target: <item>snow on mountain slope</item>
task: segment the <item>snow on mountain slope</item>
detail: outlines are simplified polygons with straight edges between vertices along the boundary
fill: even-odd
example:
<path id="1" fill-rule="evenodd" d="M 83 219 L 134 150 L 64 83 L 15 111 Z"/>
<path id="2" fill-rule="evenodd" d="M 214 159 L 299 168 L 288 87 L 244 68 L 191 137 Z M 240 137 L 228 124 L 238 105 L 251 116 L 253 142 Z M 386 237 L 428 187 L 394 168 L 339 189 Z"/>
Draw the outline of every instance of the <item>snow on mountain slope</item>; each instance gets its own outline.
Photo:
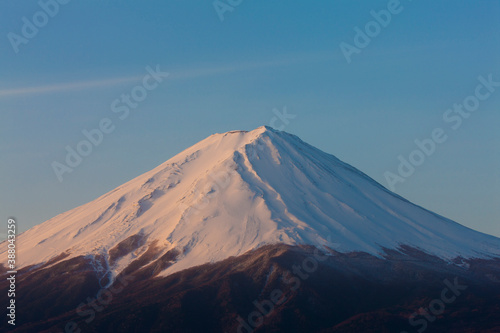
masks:
<path id="1" fill-rule="evenodd" d="M 320 247 L 327 246 L 341 252 L 363 251 L 379 256 L 384 254 L 383 248 L 398 249 L 402 245 L 407 245 L 448 260 L 462 256 L 483 258 L 500 257 L 500 239 L 474 231 L 417 206 L 390 192 L 360 171 L 305 143 L 296 136 L 264 127 L 260 127 L 253 131 L 236 131 L 213 135 L 187 149 L 156 168 L 124 184 L 91 202 L 59 215 L 19 235 L 17 241 L 19 268 L 43 263 L 65 252 L 71 257 L 81 255 L 109 257 L 109 251 L 132 235 L 134 251 L 116 260 L 108 260 L 105 264 L 116 275 L 154 244 L 164 253 L 174 248 L 181 253 L 176 262 L 161 273 L 164 275 L 207 262 L 213 262 L 237 255 L 270 243 L 309 244 Z M 2 256 L 6 250 L 5 242 L 2 246 Z"/>

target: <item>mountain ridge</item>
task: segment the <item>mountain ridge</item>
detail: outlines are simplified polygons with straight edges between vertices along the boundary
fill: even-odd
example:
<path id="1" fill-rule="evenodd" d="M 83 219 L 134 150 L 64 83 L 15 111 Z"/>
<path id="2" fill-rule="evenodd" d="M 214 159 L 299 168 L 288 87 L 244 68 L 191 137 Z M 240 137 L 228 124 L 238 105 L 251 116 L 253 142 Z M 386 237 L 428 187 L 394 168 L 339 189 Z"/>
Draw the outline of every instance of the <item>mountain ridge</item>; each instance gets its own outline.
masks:
<path id="1" fill-rule="evenodd" d="M 149 251 L 157 250 L 156 258 L 170 253 L 168 264 L 161 273 L 165 276 L 190 267 L 239 255 L 267 244 L 307 245 L 335 248 L 342 252 L 360 251 L 383 257 L 386 248 L 400 251 L 402 246 L 409 246 L 454 262 L 457 257 L 470 258 L 500 258 L 500 239 L 475 231 L 420 207 L 393 193 L 357 169 L 306 143 L 295 135 L 262 126 L 252 131 L 234 131 L 214 134 L 181 152 L 155 168 L 131 180 L 90 202 L 59 215 L 33 228 L 18 236 L 19 268 L 44 264 L 66 253 L 69 258 L 83 255 L 104 260 L 96 260 L 96 270 L 109 270 L 112 279 Z"/>

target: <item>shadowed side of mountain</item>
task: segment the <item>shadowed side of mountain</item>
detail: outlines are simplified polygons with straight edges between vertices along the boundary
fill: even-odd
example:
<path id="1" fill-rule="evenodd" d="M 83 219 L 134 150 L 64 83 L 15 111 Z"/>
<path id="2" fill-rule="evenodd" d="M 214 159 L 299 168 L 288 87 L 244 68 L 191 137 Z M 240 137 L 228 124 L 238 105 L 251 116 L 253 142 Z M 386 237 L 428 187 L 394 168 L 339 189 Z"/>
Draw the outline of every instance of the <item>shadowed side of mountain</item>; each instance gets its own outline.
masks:
<path id="1" fill-rule="evenodd" d="M 407 318 L 420 308 L 428 308 L 433 300 L 440 299 L 444 289 L 454 285 L 456 294 L 446 294 L 447 298 L 456 297 L 432 322 L 426 322 L 433 332 L 490 332 L 500 325 L 498 316 L 500 292 L 500 264 L 498 260 L 465 260 L 462 266 L 452 265 L 436 257 L 430 261 L 427 254 L 412 249 L 411 254 L 389 253 L 383 259 L 362 252 L 340 253 L 326 249 L 320 251 L 310 246 L 289 246 L 280 244 L 265 246 L 240 256 L 213 263 L 190 268 L 165 277 L 155 277 L 154 264 L 138 267 L 118 277 L 113 285 L 101 291 L 99 285 L 99 276 L 89 269 L 92 265 L 87 258 L 82 257 L 66 260 L 46 268 L 34 269 L 19 276 L 19 282 L 23 287 L 17 298 L 21 306 L 18 311 L 19 324 L 14 332 L 64 332 L 65 325 L 72 322 L 84 332 L 291 332 L 396 332 L 404 331 L 413 332 L 423 324 L 412 326 Z M 167 264 L 179 254 L 174 251 L 167 256 L 158 256 L 156 264 Z M 95 301 L 98 292 L 101 297 Z"/>

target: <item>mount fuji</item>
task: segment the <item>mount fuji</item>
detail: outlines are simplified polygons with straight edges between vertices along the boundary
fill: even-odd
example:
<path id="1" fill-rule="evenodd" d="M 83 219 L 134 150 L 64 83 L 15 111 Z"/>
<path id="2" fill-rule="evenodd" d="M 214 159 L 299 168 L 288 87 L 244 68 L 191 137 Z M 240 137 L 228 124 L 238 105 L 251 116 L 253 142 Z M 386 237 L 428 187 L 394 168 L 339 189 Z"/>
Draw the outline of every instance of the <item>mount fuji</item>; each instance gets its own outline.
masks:
<path id="1" fill-rule="evenodd" d="M 199 279 L 201 267 L 227 267 L 229 261 L 247 275 L 251 271 L 265 287 L 272 281 L 279 284 L 279 267 L 267 260 L 295 251 L 318 249 L 331 257 L 330 263 L 342 259 L 345 267 L 352 265 L 366 269 L 365 276 L 373 274 L 375 265 L 393 265 L 396 258 L 420 262 L 426 268 L 406 268 L 418 275 L 424 271 L 452 271 L 454 275 L 461 274 L 482 263 L 476 270 L 496 279 L 500 260 L 500 239 L 468 228 L 416 205 L 391 192 L 357 169 L 287 133 L 264 126 L 251 131 L 235 131 L 212 135 L 175 156 L 164 163 L 90 202 L 59 215 L 17 236 L 17 268 L 27 284 L 47 275 L 55 282 L 59 273 L 75 279 L 70 287 L 83 286 L 78 293 L 81 297 L 112 287 L 120 277 L 133 274 L 141 281 L 172 281 Z M 64 313 L 71 319 L 80 300 L 75 299 L 57 307 L 46 317 L 31 317 L 27 327 L 43 330 L 59 325 Z M 251 270 L 258 262 L 244 264 L 237 260 L 249 261 L 252 255 L 259 256 L 264 268 Z M 217 324 L 213 330 L 235 328 L 238 321 L 233 324 Z M 8 256 L 5 242 L 0 251 L 2 256 Z M 183 285 L 176 287 L 175 291 L 190 289 Z M 439 265 L 439 269 L 429 267 L 429 262 Z M 230 313 L 241 313 L 230 306 Z M 101 317 L 113 321 L 107 313 Z M 330 322 L 322 328 L 334 327 Z M 24 295 L 28 301 L 34 295 Z M 33 291 L 41 287 L 33 284 Z"/>

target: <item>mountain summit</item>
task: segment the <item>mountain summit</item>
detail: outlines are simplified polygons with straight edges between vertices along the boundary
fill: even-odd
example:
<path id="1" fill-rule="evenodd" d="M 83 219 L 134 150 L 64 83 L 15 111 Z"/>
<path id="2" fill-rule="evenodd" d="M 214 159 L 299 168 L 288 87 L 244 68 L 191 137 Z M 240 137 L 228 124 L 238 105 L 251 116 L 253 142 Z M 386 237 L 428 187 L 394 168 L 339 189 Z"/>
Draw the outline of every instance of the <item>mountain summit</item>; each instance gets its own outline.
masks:
<path id="1" fill-rule="evenodd" d="M 158 258 L 164 259 L 156 270 L 158 274 L 165 276 L 184 269 L 240 255 L 268 244 L 307 245 L 332 249 L 340 253 L 366 252 L 382 259 L 388 250 L 402 251 L 411 248 L 451 261 L 457 258 L 488 258 L 500 257 L 500 239 L 472 230 L 413 204 L 388 190 L 363 173 L 333 156 L 317 149 L 293 135 L 266 127 L 260 127 L 252 131 L 235 131 L 212 135 L 180 153 L 154 169 L 124 184 L 95 200 L 57 216 L 19 235 L 17 244 L 20 269 L 32 265 L 53 264 L 63 259 L 84 256 L 94 261 L 97 268 L 111 272 L 111 280 L 131 265 L 148 265 Z"/>

